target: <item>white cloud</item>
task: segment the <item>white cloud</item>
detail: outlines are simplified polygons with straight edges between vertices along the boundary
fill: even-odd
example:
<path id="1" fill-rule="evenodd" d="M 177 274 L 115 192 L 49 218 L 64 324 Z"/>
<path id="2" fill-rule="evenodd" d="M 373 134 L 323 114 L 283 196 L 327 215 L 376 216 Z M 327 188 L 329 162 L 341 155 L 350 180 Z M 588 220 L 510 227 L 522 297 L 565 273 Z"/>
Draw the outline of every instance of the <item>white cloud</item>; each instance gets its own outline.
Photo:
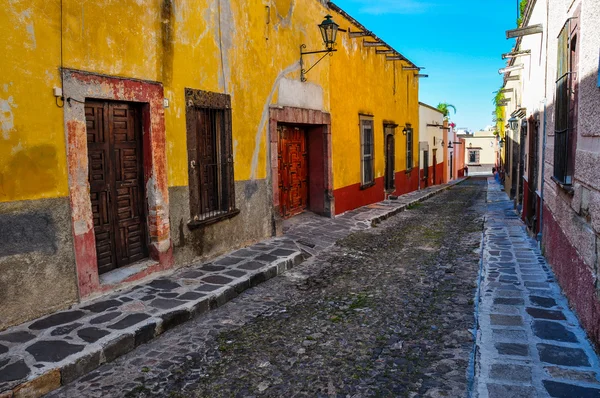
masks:
<path id="1" fill-rule="evenodd" d="M 421 14 L 428 10 L 433 4 L 417 0 L 351 0 L 355 3 L 361 3 L 362 5 L 359 10 L 360 12 L 364 13 L 377 15 L 386 14 Z"/>

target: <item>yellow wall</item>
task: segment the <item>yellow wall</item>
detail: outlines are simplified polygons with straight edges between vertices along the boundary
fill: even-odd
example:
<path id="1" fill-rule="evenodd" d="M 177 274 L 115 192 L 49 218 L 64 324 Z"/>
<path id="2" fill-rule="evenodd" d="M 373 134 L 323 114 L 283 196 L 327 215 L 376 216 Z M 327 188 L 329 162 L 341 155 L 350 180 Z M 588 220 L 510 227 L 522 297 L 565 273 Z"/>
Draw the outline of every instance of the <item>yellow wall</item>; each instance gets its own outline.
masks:
<path id="1" fill-rule="evenodd" d="M 384 144 L 384 121 L 398 124 L 396 131 L 396 159 L 395 172 L 406 170 L 406 138 L 401 134 L 406 123 L 411 123 L 414 132 L 413 141 L 413 167 L 418 167 L 419 122 L 418 113 L 418 78 L 414 77 L 415 71 L 402 71 L 402 65 L 408 65 L 403 61 L 386 61 L 386 55 L 376 53 L 376 49 L 362 46 L 363 40 L 372 41 L 370 37 L 362 38 L 350 38 L 349 33 L 339 32 L 337 43 L 337 51 L 330 61 L 331 68 L 330 79 L 334 176 L 334 190 L 361 182 L 359 113 L 374 115 L 375 159 L 375 178 L 383 177 L 385 169 Z M 350 29 L 355 32 L 362 30 L 337 13 L 332 13 L 333 19 L 339 23 L 341 29 Z"/>
<path id="2" fill-rule="evenodd" d="M 267 0 L 204 0 L 200 2 L 190 0 L 98 1 L 63 0 L 62 17 L 63 67 L 97 73 L 162 82 L 171 106 L 165 110 L 169 186 L 183 186 L 188 184 L 184 91 L 186 87 L 217 92 L 226 92 L 232 95 L 233 129 L 236 180 L 261 179 L 267 176 L 266 135 L 268 106 L 277 102 L 277 81 L 283 77 L 299 79 L 299 45 L 305 43 L 308 50 L 324 48 L 317 25 L 328 11 L 319 1 Z M 66 148 L 62 108 L 56 107 L 52 87 L 60 87 L 61 45 L 61 10 L 59 1 L 37 0 L 9 1 L 0 11 L 0 35 L 5 49 L 0 71 L 0 202 L 67 196 Z M 410 122 L 414 129 L 414 159 L 416 167 L 418 146 L 418 83 L 413 72 L 402 71 L 402 61 L 387 62 L 384 55 L 375 55 L 375 49 L 362 47 L 362 39 L 350 39 L 347 33 L 340 32 L 337 53 L 317 66 L 308 76 L 310 81 L 322 86 L 324 110 L 332 113 L 332 122 L 335 189 L 360 182 L 360 155 L 359 112 L 374 114 L 375 123 L 376 177 L 384 176 L 383 121 L 392 121 L 400 125 L 396 135 L 396 172 L 405 169 L 405 141 L 402 135 L 403 124 Z M 340 15 L 332 14 L 343 29 L 359 30 Z"/>
<path id="3" fill-rule="evenodd" d="M 279 75 L 298 78 L 299 45 L 304 42 L 311 48 L 323 47 L 317 25 L 327 11 L 319 2 L 308 1 L 298 5 L 292 0 L 219 1 L 215 1 L 167 0 L 82 2 L 78 0 L 63 0 L 63 67 L 115 76 L 128 77 L 162 82 L 171 106 L 165 110 L 169 186 L 183 186 L 188 184 L 184 91 L 186 87 L 217 92 L 226 92 L 232 95 L 233 129 L 236 180 L 266 177 L 266 120 L 262 116 L 277 99 L 273 88 Z M 5 48 L 1 69 L 0 100 L 0 202 L 67 196 L 66 150 L 62 108 L 56 107 L 51 88 L 60 86 L 60 31 L 61 13 L 59 1 L 30 0 L 10 2 L 0 9 L 0 31 Z M 329 70 L 316 68 L 310 76 L 326 82 Z M 329 108 L 328 84 L 322 84 L 324 91 L 325 107 Z M 292 72 L 282 74 L 287 67 Z"/>
<path id="4" fill-rule="evenodd" d="M 51 87 L 61 85 L 58 70 L 60 55 L 60 42 L 58 33 L 60 22 L 58 1 L 6 1 L 0 9 L 0 32 L 3 48 L 0 64 L 0 202 L 25 199 L 67 196 L 66 157 L 62 110 L 56 106 Z"/>

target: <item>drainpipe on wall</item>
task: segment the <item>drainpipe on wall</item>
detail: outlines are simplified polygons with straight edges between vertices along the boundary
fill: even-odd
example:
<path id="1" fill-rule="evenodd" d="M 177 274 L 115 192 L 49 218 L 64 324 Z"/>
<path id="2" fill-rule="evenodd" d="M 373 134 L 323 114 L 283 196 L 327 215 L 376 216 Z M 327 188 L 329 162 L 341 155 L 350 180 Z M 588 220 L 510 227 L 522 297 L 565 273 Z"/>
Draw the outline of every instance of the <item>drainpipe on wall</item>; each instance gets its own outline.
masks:
<path id="1" fill-rule="evenodd" d="M 541 171 L 542 183 L 540 195 L 540 229 L 537 235 L 537 240 L 539 245 L 540 251 L 541 249 L 543 230 L 543 217 L 544 197 L 545 175 L 545 163 L 546 149 L 547 137 L 546 122 L 547 118 L 546 114 L 547 100 L 548 99 L 544 98 L 543 103 L 544 107 L 543 126 L 543 137 L 542 160 L 542 166 Z"/>

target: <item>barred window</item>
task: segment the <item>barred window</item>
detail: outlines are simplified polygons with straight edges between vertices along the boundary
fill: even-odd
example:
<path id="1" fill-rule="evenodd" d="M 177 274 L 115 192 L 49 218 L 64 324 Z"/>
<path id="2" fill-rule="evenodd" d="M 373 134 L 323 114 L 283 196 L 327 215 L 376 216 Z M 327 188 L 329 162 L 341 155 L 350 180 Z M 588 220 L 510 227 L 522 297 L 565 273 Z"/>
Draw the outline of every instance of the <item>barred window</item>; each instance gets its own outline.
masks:
<path id="1" fill-rule="evenodd" d="M 413 166 L 413 129 L 410 124 L 406 124 L 406 170 L 408 171 L 412 170 Z"/>
<path id="2" fill-rule="evenodd" d="M 480 162 L 480 151 L 478 150 L 469 150 L 469 164 L 479 164 Z"/>
<path id="3" fill-rule="evenodd" d="M 572 183 L 574 161 L 573 156 L 574 140 L 575 112 L 573 108 L 577 78 L 576 74 L 577 54 L 577 37 L 572 25 L 572 18 L 563 27 L 558 38 L 557 69 L 555 108 L 555 132 L 554 155 L 554 179 L 563 184 L 568 185 Z"/>
<path id="4" fill-rule="evenodd" d="M 374 125 L 372 117 L 361 116 L 360 119 L 361 147 L 361 171 L 362 175 L 361 180 L 362 187 L 374 184 Z"/>
<path id="5" fill-rule="evenodd" d="M 234 169 L 232 150 L 232 132 L 230 95 L 186 89 L 187 108 L 186 112 L 189 170 L 191 224 L 206 224 L 230 217 L 239 213 L 235 206 Z"/>

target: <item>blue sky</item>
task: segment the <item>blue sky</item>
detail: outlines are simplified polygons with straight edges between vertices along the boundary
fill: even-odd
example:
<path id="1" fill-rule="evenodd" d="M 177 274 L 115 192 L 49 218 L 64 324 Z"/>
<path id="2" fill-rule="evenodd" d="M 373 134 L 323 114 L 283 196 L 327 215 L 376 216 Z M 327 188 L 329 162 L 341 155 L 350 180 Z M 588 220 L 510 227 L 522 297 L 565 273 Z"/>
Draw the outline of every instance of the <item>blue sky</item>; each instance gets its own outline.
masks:
<path id="1" fill-rule="evenodd" d="M 458 112 L 450 117 L 460 127 L 467 127 L 471 130 L 476 130 L 492 124 L 493 98 L 492 92 L 498 89 L 503 81 L 497 71 L 505 65 L 501 58 L 502 53 L 509 52 L 514 43 L 514 39 L 506 40 L 505 31 L 516 27 L 516 0 L 334 0 L 335 3 L 417 65 L 427 68 L 421 72 L 430 76 L 420 80 L 420 101 L 435 106 L 440 102 L 447 102 L 456 106 Z"/>

